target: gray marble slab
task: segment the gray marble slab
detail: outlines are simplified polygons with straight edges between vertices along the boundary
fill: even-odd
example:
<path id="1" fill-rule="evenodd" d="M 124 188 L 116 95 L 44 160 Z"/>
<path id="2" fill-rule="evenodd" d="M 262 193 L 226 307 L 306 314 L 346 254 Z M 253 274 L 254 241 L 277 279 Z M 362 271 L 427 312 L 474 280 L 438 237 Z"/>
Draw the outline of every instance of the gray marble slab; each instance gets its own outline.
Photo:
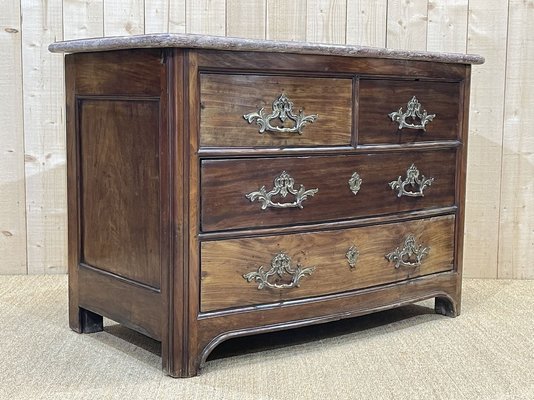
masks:
<path id="1" fill-rule="evenodd" d="M 339 56 L 381 58 L 440 62 L 445 63 L 476 64 L 484 64 L 484 58 L 478 55 L 404 50 L 397 50 L 362 46 L 326 44 L 289 41 L 277 41 L 249 39 L 191 34 L 148 34 L 142 35 L 82 39 L 57 42 L 50 45 L 49 51 L 59 53 L 68 53 L 91 52 L 141 48 L 185 48 L 242 51 L 256 51 Z"/>

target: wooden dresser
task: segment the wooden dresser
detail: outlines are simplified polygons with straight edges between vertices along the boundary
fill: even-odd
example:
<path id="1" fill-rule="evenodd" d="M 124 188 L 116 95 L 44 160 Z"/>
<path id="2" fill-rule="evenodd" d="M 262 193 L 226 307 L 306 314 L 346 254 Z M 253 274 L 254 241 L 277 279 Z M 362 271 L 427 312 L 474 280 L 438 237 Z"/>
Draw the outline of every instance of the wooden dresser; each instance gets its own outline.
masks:
<path id="1" fill-rule="evenodd" d="M 484 62 L 480 56 L 396 51 L 380 49 L 186 35 L 165 34 L 59 42 L 50 46 L 51 51 L 73 53 L 66 56 L 69 217 L 69 268 L 70 326 L 80 334 L 102 330 L 102 315 L 162 342 L 162 366 L 169 375 L 180 377 L 194 376 L 213 348 L 228 338 L 331 321 L 434 298 L 437 313 L 455 317 L 460 312 L 463 228 L 470 65 Z"/>

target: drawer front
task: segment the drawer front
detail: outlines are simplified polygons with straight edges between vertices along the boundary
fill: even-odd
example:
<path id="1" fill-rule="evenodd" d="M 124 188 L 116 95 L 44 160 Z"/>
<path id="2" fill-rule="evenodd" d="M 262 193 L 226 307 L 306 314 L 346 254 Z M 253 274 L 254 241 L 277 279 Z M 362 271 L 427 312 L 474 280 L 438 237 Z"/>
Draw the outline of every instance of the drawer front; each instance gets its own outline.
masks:
<path id="1" fill-rule="evenodd" d="M 312 157 L 296 157 L 220 160 L 204 160 L 201 165 L 201 227 L 203 232 L 231 229 L 277 226 L 328 221 L 437 207 L 454 206 L 455 180 L 455 148 L 443 151 L 418 151 L 383 154 Z M 413 179 L 413 185 L 408 183 L 410 174 L 415 175 L 418 170 L 419 176 Z M 398 195 L 404 185 L 403 195 Z"/>
<path id="2" fill-rule="evenodd" d="M 359 85 L 358 140 L 358 144 L 396 144 L 421 141 L 454 140 L 459 137 L 460 115 L 460 83 L 396 80 L 385 80 L 361 79 Z"/>
<path id="3" fill-rule="evenodd" d="M 308 146 L 321 145 L 325 146 L 350 145 L 351 141 L 352 111 L 352 80 L 348 79 L 275 76 L 200 74 L 200 97 L 201 101 L 200 120 L 200 145 L 204 147 L 253 147 Z"/>
<path id="4" fill-rule="evenodd" d="M 201 311 L 206 311 L 322 295 L 395 282 L 419 276 L 453 269 L 454 255 L 454 215 L 441 217 L 335 231 L 255 238 L 235 239 L 201 243 Z"/>

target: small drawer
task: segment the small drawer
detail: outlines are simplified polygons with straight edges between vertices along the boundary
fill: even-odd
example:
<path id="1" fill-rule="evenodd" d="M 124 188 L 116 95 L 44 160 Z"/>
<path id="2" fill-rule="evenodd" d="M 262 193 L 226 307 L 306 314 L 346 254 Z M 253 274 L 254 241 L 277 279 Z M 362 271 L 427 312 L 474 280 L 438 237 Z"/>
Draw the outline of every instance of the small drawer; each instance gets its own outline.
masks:
<path id="1" fill-rule="evenodd" d="M 234 239 L 201 243 L 201 311 L 205 312 L 220 309 L 281 301 L 335 293 L 405 280 L 415 277 L 453 269 L 454 255 L 454 215 L 335 231 L 254 238 Z"/>
<path id="2" fill-rule="evenodd" d="M 387 80 L 361 79 L 359 83 L 358 140 L 358 144 L 366 145 L 385 144 L 396 144 L 423 141 L 456 140 L 459 136 L 460 98 L 460 83 L 436 82 L 413 80 Z"/>
<path id="3" fill-rule="evenodd" d="M 253 147 L 310 146 L 332 146 L 351 145 L 352 112 L 352 79 L 315 78 L 296 76 L 234 75 L 203 73 L 200 77 L 200 146 L 205 147 Z"/>
<path id="4" fill-rule="evenodd" d="M 205 160 L 201 162 L 201 229 L 205 232 L 232 229 L 270 227 L 339 220 L 383 214 L 450 206 L 454 205 L 456 149 L 435 151 L 406 151 L 391 153 L 325 156 L 319 157 L 290 157 L 220 160 Z"/>

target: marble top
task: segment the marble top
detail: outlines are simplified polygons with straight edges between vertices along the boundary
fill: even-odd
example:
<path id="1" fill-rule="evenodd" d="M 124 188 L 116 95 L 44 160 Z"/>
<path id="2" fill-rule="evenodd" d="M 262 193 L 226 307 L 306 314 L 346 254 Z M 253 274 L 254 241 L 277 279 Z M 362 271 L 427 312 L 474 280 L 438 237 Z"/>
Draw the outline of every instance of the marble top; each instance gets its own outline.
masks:
<path id="1" fill-rule="evenodd" d="M 172 34 L 152 34 L 82 39 L 56 42 L 49 46 L 50 52 L 65 53 L 92 52 L 142 48 L 184 48 L 241 51 L 256 51 L 339 56 L 380 58 L 425 61 L 466 64 L 484 64 L 484 58 L 478 55 L 467 54 L 401 50 L 351 45 L 343 45 L 287 41 L 262 40 L 191 34 Z"/>

